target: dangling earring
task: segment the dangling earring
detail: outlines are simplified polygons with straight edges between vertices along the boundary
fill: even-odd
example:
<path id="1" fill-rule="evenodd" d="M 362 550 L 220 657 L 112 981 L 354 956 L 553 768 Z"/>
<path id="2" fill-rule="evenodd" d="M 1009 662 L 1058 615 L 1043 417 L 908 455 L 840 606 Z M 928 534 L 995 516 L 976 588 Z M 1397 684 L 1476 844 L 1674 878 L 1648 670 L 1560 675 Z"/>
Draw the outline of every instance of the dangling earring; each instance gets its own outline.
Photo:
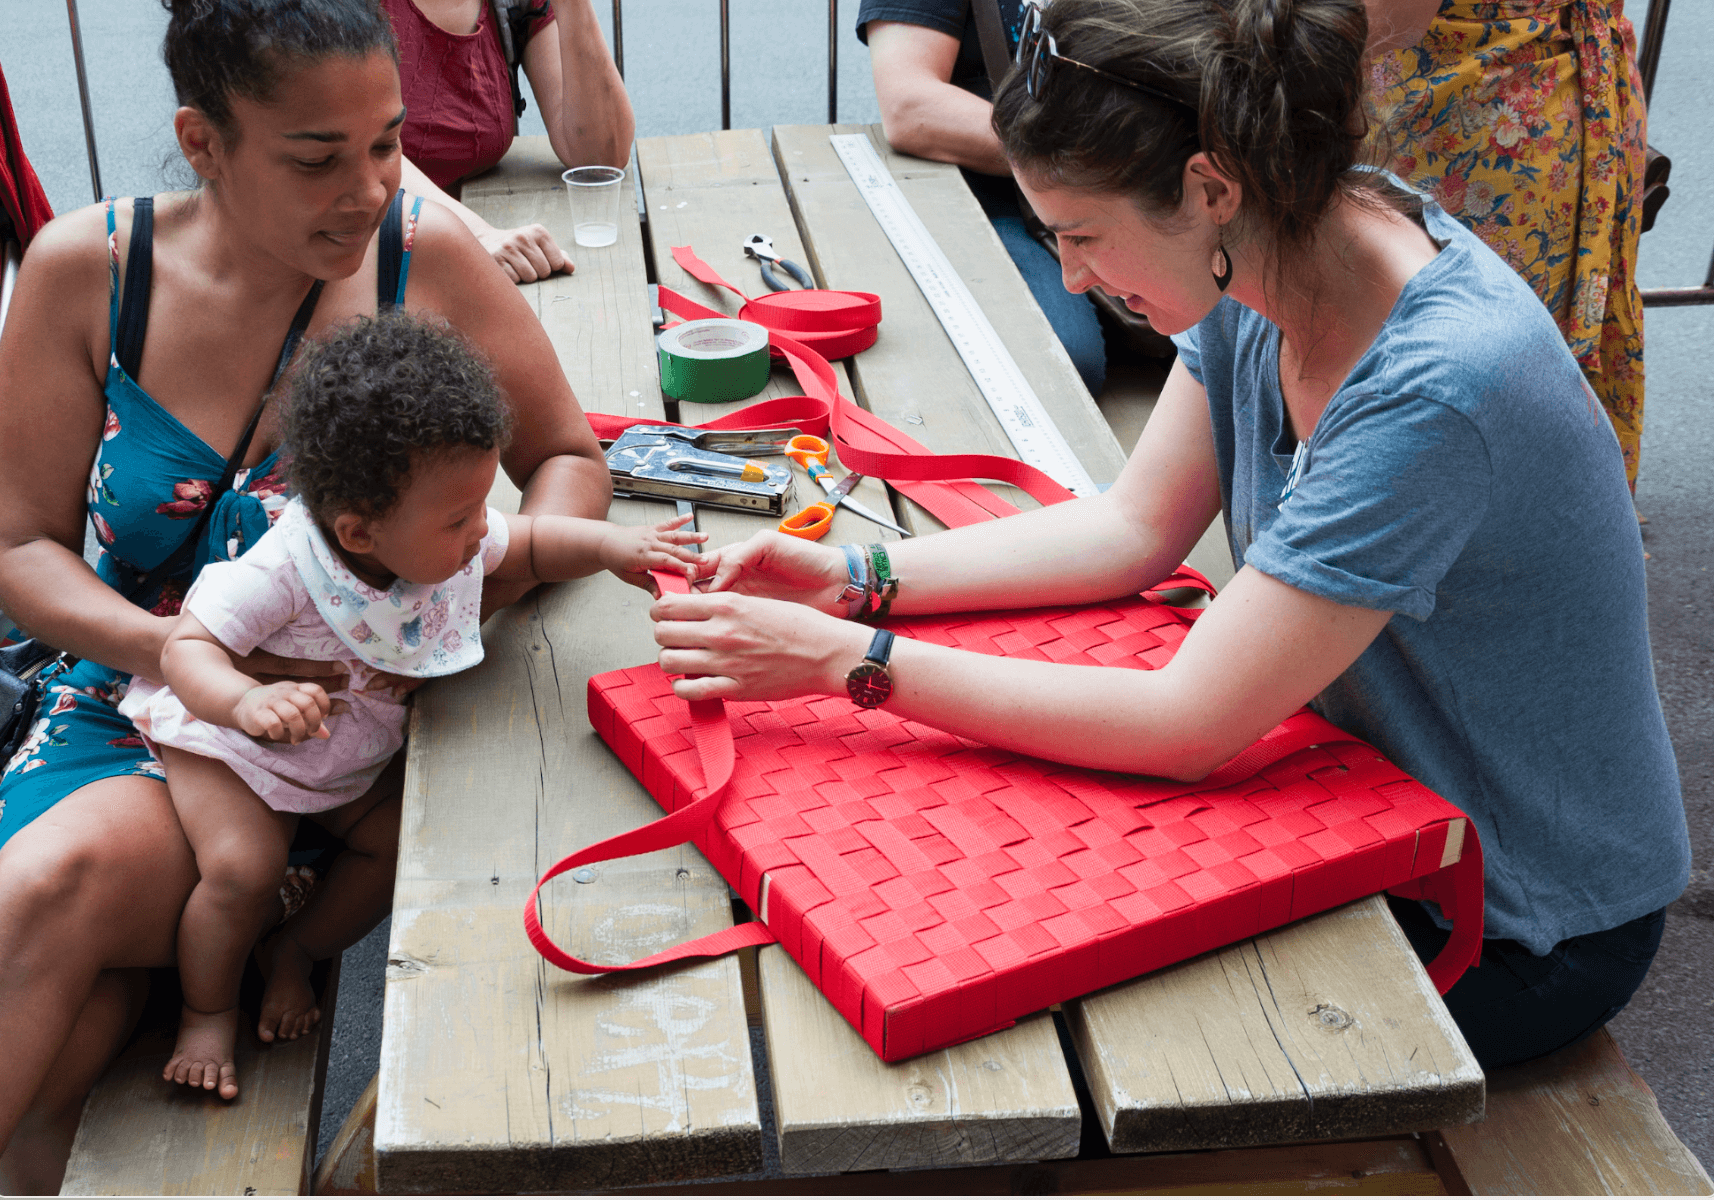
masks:
<path id="1" fill-rule="evenodd" d="M 1223 294 L 1232 279 L 1233 269 L 1229 256 L 1224 248 L 1222 232 L 1220 241 L 1213 254 L 1211 265 L 1211 273 L 1218 288 Z"/>

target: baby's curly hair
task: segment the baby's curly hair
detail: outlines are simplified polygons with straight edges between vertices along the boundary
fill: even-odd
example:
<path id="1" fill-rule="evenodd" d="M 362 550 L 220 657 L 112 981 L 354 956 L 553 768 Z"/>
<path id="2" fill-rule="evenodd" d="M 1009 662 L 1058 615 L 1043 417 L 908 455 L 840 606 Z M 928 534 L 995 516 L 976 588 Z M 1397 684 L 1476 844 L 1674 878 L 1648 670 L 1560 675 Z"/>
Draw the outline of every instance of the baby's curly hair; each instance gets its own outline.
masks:
<path id="1" fill-rule="evenodd" d="M 504 448 L 511 426 L 509 410 L 491 371 L 478 352 L 446 324 L 397 311 L 353 320 L 311 345 L 295 371 L 282 415 L 290 484 L 316 517 L 324 522 L 345 511 L 384 517 L 397 503 L 410 475 L 414 456 L 462 447 L 483 450 Z"/>

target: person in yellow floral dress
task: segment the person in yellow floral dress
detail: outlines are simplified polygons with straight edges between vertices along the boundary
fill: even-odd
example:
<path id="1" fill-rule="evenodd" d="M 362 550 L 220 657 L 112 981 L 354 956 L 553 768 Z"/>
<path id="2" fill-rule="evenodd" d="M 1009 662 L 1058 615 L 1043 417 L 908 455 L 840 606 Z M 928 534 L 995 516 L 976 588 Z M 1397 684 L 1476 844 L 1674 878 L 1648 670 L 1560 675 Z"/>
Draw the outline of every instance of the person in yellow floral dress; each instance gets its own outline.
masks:
<path id="1" fill-rule="evenodd" d="M 1637 478 L 1644 395 L 1642 304 L 1634 276 L 1646 145 L 1646 113 L 1635 61 L 1635 37 L 1620 0 L 1442 0 L 1420 41 L 1395 49 L 1404 38 L 1383 39 L 1388 10 L 1411 6 L 1411 0 L 1369 0 L 1374 47 L 1372 91 L 1399 176 L 1426 191 L 1518 271 L 1549 308 L 1619 437 L 1632 490 Z"/>

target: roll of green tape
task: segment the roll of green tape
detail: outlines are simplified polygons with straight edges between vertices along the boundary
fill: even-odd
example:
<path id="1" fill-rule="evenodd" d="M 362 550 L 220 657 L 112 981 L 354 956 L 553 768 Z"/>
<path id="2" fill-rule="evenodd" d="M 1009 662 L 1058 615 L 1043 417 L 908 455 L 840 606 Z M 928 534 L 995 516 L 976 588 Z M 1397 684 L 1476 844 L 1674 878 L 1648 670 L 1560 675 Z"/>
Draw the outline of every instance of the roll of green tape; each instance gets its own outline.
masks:
<path id="1" fill-rule="evenodd" d="M 662 391 L 675 399 L 700 403 L 716 403 L 746 399 L 759 393 L 767 384 L 770 368 L 767 329 L 759 324 L 727 318 L 711 318 L 686 322 L 661 333 L 657 339 Z"/>

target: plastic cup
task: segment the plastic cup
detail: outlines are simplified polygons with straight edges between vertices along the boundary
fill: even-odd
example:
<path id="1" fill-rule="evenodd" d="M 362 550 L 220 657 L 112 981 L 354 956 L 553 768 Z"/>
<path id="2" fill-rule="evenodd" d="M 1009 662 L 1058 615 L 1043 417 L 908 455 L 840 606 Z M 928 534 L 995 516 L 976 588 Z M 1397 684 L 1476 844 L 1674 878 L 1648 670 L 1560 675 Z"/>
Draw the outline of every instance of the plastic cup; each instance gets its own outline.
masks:
<path id="1" fill-rule="evenodd" d="M 625 169 L 607 166 L 585 166 L 569 169 L 561 174 L 568 191 L 576 245 L 584 247 L 604 247 L 616 243 Z"/>

